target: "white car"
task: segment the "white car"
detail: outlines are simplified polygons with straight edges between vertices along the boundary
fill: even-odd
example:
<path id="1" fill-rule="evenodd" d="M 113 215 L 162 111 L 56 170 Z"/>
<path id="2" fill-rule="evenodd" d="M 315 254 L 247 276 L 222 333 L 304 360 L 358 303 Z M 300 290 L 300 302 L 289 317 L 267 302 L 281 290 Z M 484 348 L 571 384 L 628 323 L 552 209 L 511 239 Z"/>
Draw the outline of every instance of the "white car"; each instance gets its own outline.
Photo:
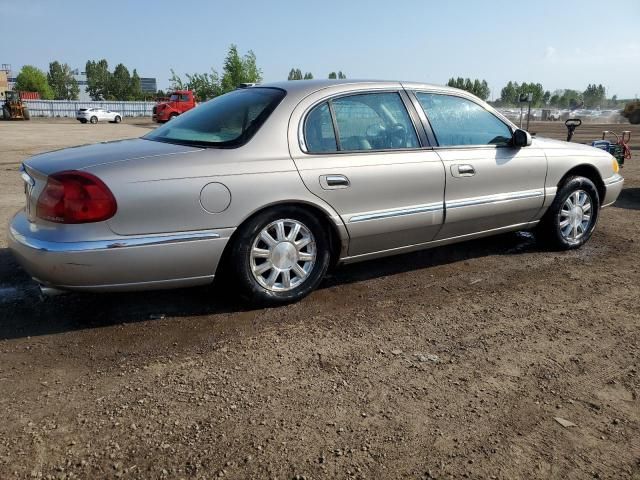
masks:
<path id="1" fill-rule="evenodd" d="M 120 123 L 122 119 L 122 115 L 120 113 L 100 108 L 81 108 L 77 111 L 76 118 L 77 120 L 84 124 L 88 122 L 95 124 L 99 121 L 106 121 L 114 123 Z"/>

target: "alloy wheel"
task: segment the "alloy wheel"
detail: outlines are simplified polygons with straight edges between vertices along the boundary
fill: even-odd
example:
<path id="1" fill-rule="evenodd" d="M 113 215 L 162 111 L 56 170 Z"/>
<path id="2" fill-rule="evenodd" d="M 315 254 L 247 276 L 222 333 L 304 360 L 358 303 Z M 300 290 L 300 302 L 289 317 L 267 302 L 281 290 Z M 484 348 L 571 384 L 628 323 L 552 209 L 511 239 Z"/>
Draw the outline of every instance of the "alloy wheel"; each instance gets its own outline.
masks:
<path id="1" fill-rule="evenodd" d="M 569 195 L 565 201 L 560 212 L 560 221 L 559 225 L 562 236 L 567 240 L 571 242 L 576 242 L 588 231 L 592 218 L 592 201 L 590 195 L 583 190 L 576 190 Z"/>

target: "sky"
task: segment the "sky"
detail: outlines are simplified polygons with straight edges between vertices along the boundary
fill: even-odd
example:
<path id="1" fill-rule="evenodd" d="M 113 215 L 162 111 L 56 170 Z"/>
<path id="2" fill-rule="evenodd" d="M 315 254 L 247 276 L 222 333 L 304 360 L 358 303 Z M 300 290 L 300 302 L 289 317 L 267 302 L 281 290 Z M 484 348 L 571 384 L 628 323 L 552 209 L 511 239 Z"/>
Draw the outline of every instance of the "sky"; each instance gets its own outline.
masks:
<path id="1" fill-rule="evenodd" d="M 236 44 L 242 53 L 253 49 L 265 82 L 285 80 L 291 67 L 314 73 L 315 78 L 325 78 L 329 72 L 341 70 L 350 78 L 402 80 L 444 84 L 451 76 L 487 79 L 494 99 L 509 80 L 541 83 L 546 90 L 569 88 L 584 90 L 589 83 L 604 84 L 608 96 L 616 94 L 620 98 L 632 98 L 640 95 L 640 0 L 545 0 L 526 2 L 482 0 L 433 1 L 427 0 L 225 0 L 170 0 L 0 0 L 1 44 L 0 63 L 11 63 L 14 73 L 27 63 L 45 70 L 53 59 L 82 70 L 87 60 L 106 58 L 111 69 L 121 62 L 144 77 L 157 77 L 159 88 L 168 88 L 171 67 L 179 74 L 221 70 L 229 44 Z"/>

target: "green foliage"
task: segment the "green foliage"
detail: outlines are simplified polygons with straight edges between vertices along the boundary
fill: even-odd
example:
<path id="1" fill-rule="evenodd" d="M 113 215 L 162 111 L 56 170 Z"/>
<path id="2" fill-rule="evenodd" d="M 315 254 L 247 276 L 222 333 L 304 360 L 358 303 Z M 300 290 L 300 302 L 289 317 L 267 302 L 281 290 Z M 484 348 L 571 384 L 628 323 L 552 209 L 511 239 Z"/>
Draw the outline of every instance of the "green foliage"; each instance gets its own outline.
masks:
<path id="1" fill-rule="evenodd" d="M 111 83 L 111 73 L 109 72 L 108 63 L 104 58 L 98 61 L 87 61 L 85 68 L 85 71 L 87 79 L 87 89 L 86 89 L 92 100 L 103 100 L 108 97 Z"/>
<path id="2" fill-rule="evenodd" d="M 606 94 L 605 87 L 600 84 L 596 86 L 595 84 L 589 84 L 587 88 L 583 93 L 583 98 L 585 106 L 591 108 L 595 107 L 599 107 L 605 104 L 606 98 Z"/>
<path id="3" fill-rule="evenodd" d="M 22 66 L 22 68 L 16 79 L 14 90 L 19 91 L 39 92 L 41 99 L 54 99 L 54 93 L 47 80 L 47 76 L 44 72 L 33 66 L 29 65 Z"/>
<path id="4" fill-rule="evenodd" d="M 288 78 L 289 81 L 294 80 L 307 80 L 312 79 L 314 78 L 312 73 L 311 72 L 307 72 L 303 75 L 302 71 L 298 68 L 299 69 L 292 68 L 289 73 Z"/>
<path id="5" fill-rule="evenodd" d="M 72 73 L 72 71 L 68 64 L 61 64 L 57 61 L 49 63 L 49 71 L 47 75 L 47 81 L 53 92 L 54 99 L 59 100 L 77 100 L 79 93 L 79 86 Z"/>
<path id="6" fill-rule="evenodd" d="M 141 81 L 136 69 L 134 69 L 131 78 L 128 95 L 129 100 L 139 100 L 145 98 L 141 88 Z"/>
<path id="7" fill-rule="evenodd" d="M 329 79 L 345 79 L 347 78 L 345 74 L 344 75 L 342 71 L 339 71 L 336 75 L 336 72 L 331 72 L 328 76 Z"/>
<path id="8" fill-rule="evenodd" d="M 474 79 L 473 81 L 469 78 L 464 79 L 461 77 L 455 78 L 451 77 L 447 83 L 447 85 L 452 87 L 461 89 L 469 92 L 482 99 L 483 100 L 487 100 L 490 94 L 490 89 L 489 89 L 487 81 L 485 80 Z"/>
<path id="9" fill-rule="evenodd" d="M 121 63 L 115 67 L 113 74 L 110 77 L 110 85 L 106 99 L 111 100 L 126 100 L 129 96 L 131 85 L 131 77 L 127 68 Z"/>
<path id="10" fill-rule="evenodd" d="M 224 62 L 222 79 L 215 69 L 211 69 L 211 73 L 200 73 L 186 74 L 186 82 L 171 68 L 171 75 L 170 82 L 172 90 L 192 90 L 198 101 L 204 101 L 236 89 L 241 83 L 259 83 L 262 79 L 262 71 L 257 67 L 256 56 L 250 49 L 242 58 L 235 45 L 231 45 Z"/>
<path id="11" fill-rule="evenodd" d="M 526 83 L 518 84 L 518 82 L 513 82 L 509 81 L 507 85 L 502 89 L 500 99 L 498 103 L 502 105 L 518 106 L 519 102 L 519 98 L 521 94 L 526 94 L 531 93 L 533 97 L 531 105 L 533 107 L 542 107 L 545 103 L 545 92 L 543 86 L 539 83 Z"/>
<path id="12" fill-rule="evenodd" d="M 288 78 L 289 81 L 296 80 L 301 80 L 303 79 L 303 75 L 301 70 L 292 68 L 289 73 Z"/>

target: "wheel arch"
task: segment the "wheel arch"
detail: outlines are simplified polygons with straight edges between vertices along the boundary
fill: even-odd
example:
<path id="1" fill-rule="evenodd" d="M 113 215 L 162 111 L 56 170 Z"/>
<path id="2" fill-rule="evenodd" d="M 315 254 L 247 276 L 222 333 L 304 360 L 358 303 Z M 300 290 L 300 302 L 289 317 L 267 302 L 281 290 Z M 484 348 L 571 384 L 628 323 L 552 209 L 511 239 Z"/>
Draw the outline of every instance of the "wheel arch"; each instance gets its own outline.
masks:
<path id="1" fill-rule="evenodd" d="M 239 224 L 227 243 L 225 247 L 217 268 L 216 275 L 225 268 L 234 245 L 236 244 L 240 231 L 245 224 L 263 213 L 277 208 L 296 207 L 306 210 L 318 218 L 328 228 L 331 254 L 331 262 L 330 267 L 335 267 L 342 255 L 346 253 L 348 242 L 348 236 L 344 225 L 341 220 L 337 222 L 335 217 L 339 218 L 335 213 L 329 210 L 311 202 L 302 200 L 283 200 L 264 205 L 248 214 Z"/>
<path id="2" fill-rule="evenodd" d="M 601 203 L 604 198 L 607 191 L 602 178 L 598 170 L 595 166 L 588 164 L 581 164 L 573 167 L 568 171 L 564 175 L 557 184 L 558 189 L 561 188 L 568 178 L 575 176 L 582 176 L 588 178 L 595 184 Z"/>

